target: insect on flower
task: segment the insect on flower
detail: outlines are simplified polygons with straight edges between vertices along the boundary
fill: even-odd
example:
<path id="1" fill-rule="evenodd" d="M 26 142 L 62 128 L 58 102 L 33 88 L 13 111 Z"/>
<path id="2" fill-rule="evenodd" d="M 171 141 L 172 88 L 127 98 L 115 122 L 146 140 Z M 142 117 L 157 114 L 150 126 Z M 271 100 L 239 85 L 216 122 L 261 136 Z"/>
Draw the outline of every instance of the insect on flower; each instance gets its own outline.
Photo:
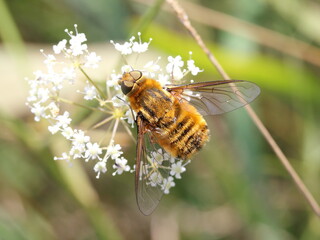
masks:
<path id="1" fill-rule="evenodd" d="M 260 91 L 259 87 L 253 83 L 246 81 L 237 80 L 215 81 L 177 85 L 172 84 L 161 86 L 159 82 L 154 79 L 144 76 L 142 72 L 138 70 L 134 70 L 124 73 L 119 82 L 122 92 L 127 96 L 130 106 L 136 113 L 136 123 L 138 132 L 137 137 L 135 187 L 137 203 L 142 213 L 146 215 L 151 214 L 157 206 L 163 194 L 168 193 L 168 189 L 174 185 L 173 179 L 173 175 L 180 177 L 180 173 L 186 170 L 182 163 L 187 161 L 205 145 L 209 138 L 209 130 L 206 122 L 203 116 L 220 114 L 231 111 L 243 106 L 252 101 L 259 95 Z"/>
<path id="2" fill-rule="evenodd" d="M 82 159 L 89 164 L 93 162 L 97 179 L 102 174 L 109 172 L 110 163 L 114 171 L 111 175 L 116 176 L 132 172 L 131 167 L 135 168 L 135 187 L 137 203 L 142 213 L 146 215 L 151 214 L 157 206 L 163 194 L 169 194 L 170 190 L 175 184 L 175 179 L 180 179 L 192 157 L 205 145 L 209 138 L 209 131 L 204 116 L 220 114 L 241 107 L 255 99 L 261 91 L 253 82 L 230 80 L 186 84 L 183 80 L 189 72 L 194 76 L 203 71 L 195 63 L 191 56 L 186 65 L 181 56 L 171 56 L 167 57 L 168 63 L 164 69 L 159 63 L 161 57 L 132 69 L 126 59 L 126 65 L 122 66 L 120 75 L 115 69 L 105 83 L 104 90 L 86 73 L 86 69 L 97 69 L 102 58 L 95 53 L 90 51 L 86 43 L 87 39 L 85 33 L 80 33 L 75 24 L 75 32 L 66 30 L 69 40 L 65 39 L 53 46 L 53 54 L 46 54 L 41 51 L 45 58 L 44 63 L 47 70 L 34 72 L 34 79 L 28 79 L 30 88 L 27 104 L 34 115 L 34 121 L 46 120 L 49 124 L 48 129 L 52 134 L 61 134 L 69 144 L 65 151 L 53 159 L 66 161 L 70 165 L 75 161 Z M 136 126 L 138 131 L 137 138 L 136 165 L 132 167 L 125 156 L 122 146 L 114 141 L 120 123 L 132 138 L 130 127 Z M 147 51 L 151 40 L 147 42 L 141 41 L 141 34 L 138 32 L 138 40 L 133 36 L 126 42 L 122 44 L 111 41 L 115 48 L 124 57 L 133 54 L 141 54 Z M 103 120 L 93 124 L 89 129 L 79 129 L 77 123 L 72 118 L 74 112 L 73 108 L 81 107 L 99 114 Z M 96 135 L 90 136 L 90 129 L 101 128 L 107 124 L 111 134 L 103 134 L 102 140 Z M 83 96 L 77 100 L 69 99 L 65 86 Z M 123 93 L 127 97 L 129 105 L 123 101 Z M 68 110 L 64 108 L 66 104 L 70 104 Z M 74 84 L 78 82 L 83 80 L 82 84 Z"/>

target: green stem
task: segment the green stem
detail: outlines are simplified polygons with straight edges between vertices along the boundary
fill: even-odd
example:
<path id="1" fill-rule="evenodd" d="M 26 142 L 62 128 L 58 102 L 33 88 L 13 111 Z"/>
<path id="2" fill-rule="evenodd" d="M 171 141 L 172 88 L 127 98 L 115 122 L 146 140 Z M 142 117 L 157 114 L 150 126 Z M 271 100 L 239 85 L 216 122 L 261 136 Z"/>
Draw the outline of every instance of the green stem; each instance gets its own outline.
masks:
<path id="1" fill-rule="evenodd" d="M 5 0 L 0 0 L 0 37 L 2 41 L 4 47 L 13 58 L 18 68 L 21 75 L 25 75 L 28 71 L 29 73 L 27 63 L 28 65 L 27 55 L 25 45 L 22 38 L 18 28 L 7 5 Z"/>
<path id="2" fill-rule="evenodd" d="M 110 113 L 108 112 L 107 112 L 100 108 L 96 108 L 88 106 L 78 103 L 72 101 L 67 99 L 62 98 L 58 98 L 57 101 L 60 102 L 66 103 L 72 105 L 73 105 L 84 108 L 89 110 L 102 112 L 105 113 Z"/>
<path id="3" fill-rule="evenodd" d="M 138 32 L 143 32 L 146 27 L 151 23 L 156 16 L 160 10 L 161 7 L 165 0 L 156 0 L 153 5 L 149 8 L 148 9 L 132 32 L 130 36 L 131 36 L 137 33 Z"/>
<path id="4" fill-rule="evenodd" d="M 102 98 L 107 99 L 107 98 L 103 91 L 101 91 L 101 90 L 96 84 L 87 74 L 82 68 L 83 67 L 79 66 L 80 71 L 84 74 L 87 79 L 96 89 L 99 93 L 99 94 Z"/>

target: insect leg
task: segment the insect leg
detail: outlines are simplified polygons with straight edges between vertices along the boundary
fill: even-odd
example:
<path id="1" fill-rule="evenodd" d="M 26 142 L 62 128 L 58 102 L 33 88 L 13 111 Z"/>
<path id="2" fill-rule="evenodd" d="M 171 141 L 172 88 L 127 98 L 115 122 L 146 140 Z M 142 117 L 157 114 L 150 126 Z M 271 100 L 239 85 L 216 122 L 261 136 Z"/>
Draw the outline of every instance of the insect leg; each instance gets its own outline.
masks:
<path id="1" fill-rule="evenodd" d="M 118 96 L 116 96 L 119 100 L 123 101 L 127 106 L 128 104 L 128 106 L 130 110 L 132 115 L 132 119 L 137 123 L 133 110 L 128 102 Z"/>

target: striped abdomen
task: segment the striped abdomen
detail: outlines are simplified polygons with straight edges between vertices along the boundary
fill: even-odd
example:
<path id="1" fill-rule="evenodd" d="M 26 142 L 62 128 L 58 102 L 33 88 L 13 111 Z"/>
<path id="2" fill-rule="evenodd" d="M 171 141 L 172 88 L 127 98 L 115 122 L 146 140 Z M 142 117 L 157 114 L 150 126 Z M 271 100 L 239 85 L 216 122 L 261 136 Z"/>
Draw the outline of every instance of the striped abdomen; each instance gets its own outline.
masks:
<path id="1" fill-rule="evenodd" d="M 182 105 L 179 101 L 175 99 L 174 106 L 172 112 L 173 118 L 169 117 L 159 122 L 159 127 L 161 130 L 161 135 L 159 134 L 158 138 L 159 144 L 173 156 L 183 159 L 188 159 L 192 157 L 195 153 L 199 151 L 208 140 L 209 136 L 209 130 L 205 121 L 201 115 L 194 109 L 195 112 L 190 111 L 191 107 L 188 103 L 188 111 L 184 108 L 186 103 Z"/>

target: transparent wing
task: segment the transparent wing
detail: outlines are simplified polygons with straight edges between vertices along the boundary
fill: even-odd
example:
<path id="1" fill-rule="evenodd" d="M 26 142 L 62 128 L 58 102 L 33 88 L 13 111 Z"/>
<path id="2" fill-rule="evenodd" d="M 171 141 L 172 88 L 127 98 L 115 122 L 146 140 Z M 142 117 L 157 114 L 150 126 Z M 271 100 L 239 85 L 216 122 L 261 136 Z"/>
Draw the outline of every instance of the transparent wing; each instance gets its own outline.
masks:
<path id="1" fill-rule="evenodd" d="M 194 106 L 198 111 L 202 115 L 215 115 L 220 114 L 234 110 L 243 106 L 249 103 L 255 99 L 260 93 L 260 88 L 255 84 L 251 82 L 239 80 L 223 80 L 221 81 L 216 81 L 204 82 L 182 85 L 167 85 L 166 89 L 174 95 L 183 100 L 186 100 Z"/>
<path id="2" fill-rule="evenodd" d="M 144 123 L 144 122 L 138 114 L 137 119 L 138 131 L 137 154 L 136 165 L 135 182 L 135 186 L 136 198 L 138 206 L 140 210 L 144 215 L 148 215 L 152 213 L 155 209 L 159 203 L 164 193 L 164 185 L 169 175 L 170 169 L 170 155 L 163 150 L 159 145 L 155 143 L 151 132 Z"/>

